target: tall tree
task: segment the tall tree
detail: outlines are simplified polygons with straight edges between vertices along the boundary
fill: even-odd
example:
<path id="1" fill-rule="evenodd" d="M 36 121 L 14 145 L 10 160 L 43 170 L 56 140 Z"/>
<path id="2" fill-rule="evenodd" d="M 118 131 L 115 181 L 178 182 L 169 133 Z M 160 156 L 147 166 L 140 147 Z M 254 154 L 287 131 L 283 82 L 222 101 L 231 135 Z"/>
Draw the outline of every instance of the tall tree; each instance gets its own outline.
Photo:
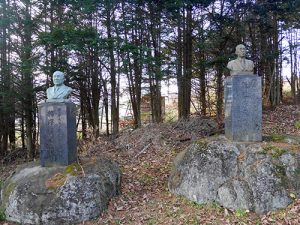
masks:
<path id="1" fill-rule="evenodd" d="M 12 5 L 12 14 L 16 21 L 13 25 L 15 34 L 17 38 L 14 43 L 14 50 L 18 55 L 18 64 L 17 71 L 20 75 L 16 81 L 17 84 L 18 100 L 20 103 L 22 112 L 21 113 L 24 119 L 25 131 L 25 140 L 28 158 L 32 159 L 35 155 L 36 126 L 35 121 L 36 103 L 35 99 L 34 88 L 33 65 L 34 61 L 33 48 L 33 35 L 35 27 L 35 21 L 32 17 L 32 8 L 33 6 L 30 0 L 23 0 L 19 2 L 14 1 Z"/>
<path id="2" fill-rule="evenodd" d="M 144 36 L 144 28 L 142 25 L 144 22 L 143 14 L 142 10 L 144 6 L 141 1 L 139 1 L 131 6 L 131 7 L 124 2 L 126 1 L 122 1 L 122 10 L 124 33 L 124 44 L 121 50 L 125 53 L 123 59 L 124 71 L 127 77 L 128 82 L 128 86 L 130 98 L 133 114 L 135 127 L 141 127 L 141 102 L 142 80 L 142 71 L 144 63 L 144 56 L 143 58 L 144 48 L 142 43 Z M 128 10 L 131 10 L 132 15 L 128 14 Z M 128 24 L 132 25 L 130 28 Z"/>
<path id="3" fill-rule="evenodd" d="M 161 6 L 157 1 L 155 4 L 148 4 L 149 10 L 148 15 L 150 20 L 148 26 L 148 30 L 149 32 L 147 37 L 148 55 L 149 60 L 148 64 L 149 82 L 150 89 L 152 121 L 157 123 L 162 122 L 161 85 L 162 76 L 163 76 L 161 68 L 162 61 L 161 46 L 161 19 L 160 21 L 162 11 Z"/>
<path id="4" fill-rule="evenodd" d="M 114 1 L 105 1 L 106 17 L 106 23 L 108 46 L 109 55 L 110 63 L 110 73 L 111 95 L 111 110 L 112 128 L 112 132 L 113 134 L 117 134 L 119 130 L 119 97 L 118 93 L 119 93 L 117 74 L 116 63 L 114 49 L 115 51 L 115 45 L 113 35 L 113 29 L 112 31 L 115 15 L 115 8 Z"/>
<path id="5" fill-rule="evenodd" d="M 0 52 L 1 56 L 0 67 L 0 123 L 1 130 L 0 133 L 0 156 L 6 154 L 9 149 L 9 141 L 13 149 L 15 142 L 15 120 L 14 93 L 13 80 L 11 72 L 10 57 L 11 46 L 10 45 L 10 23 L 9 10 L 10 2 L 5 0 L 0 3 L 0 13 L 2 20 L 0 24 Z"/>
<path id="6" fill-rule="evenodd" d="M 177 75 L 178 89 L 178 112 L 179 118 L 188 118 L 190 115 L 191 91 L 192 68 L 193 62 L 193 48 L 192 50 L 193 43 L 192 32 L 193 34 L 192 23 L 193 23 L 192 16 L 192 6 L 190 2 L 182 8 L 182 12 L 183 16 L 179 15 L 181 19 L 178 20 L 178 63 Z"/>

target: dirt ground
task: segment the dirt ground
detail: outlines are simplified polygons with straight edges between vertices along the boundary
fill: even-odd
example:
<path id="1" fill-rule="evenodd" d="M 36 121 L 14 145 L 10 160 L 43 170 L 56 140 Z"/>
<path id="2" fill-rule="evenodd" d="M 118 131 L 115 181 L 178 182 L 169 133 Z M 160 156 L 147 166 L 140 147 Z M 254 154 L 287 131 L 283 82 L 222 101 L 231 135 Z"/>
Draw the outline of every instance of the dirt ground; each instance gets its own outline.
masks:
<path id="1" fill-rule="evenodd" d="M 104 212 L 99 219 L 82 223 L 81 225 L 102 224 L 146 224 L 150 225 L 157 224 L 232 224 L 300 224 L 300 199 L 295 199 L 294 203 L 286 209 L 268 213 L 269 214 L 259 215 L 242 210 L 237 210 L 233 211 L 222 207 L 216 204 L 198 204 L 174 195 L 168 191 L 167 183 L 173 160 L 178 153 L 194 141 L 205 136 L 214 134 L 213 127 L 217 125 L 200 118 L 193 118 L 191 121 L 179 122 L 171 124 L 155 124 L 147 125 L 140 129 L 134 130 L 129 129 L 122 131 L 117 139 L 112 139 L 105 137 L 93 138 L 80 145 L 80 157 L 96 157 L 100 156 L 116 160 L 120 165 L 122 172 L 122 194 L 111 200 L 107 211 Z M 263 120 L 263 130 L 264 134 L 287 134 L 300 136 L 300 106 L 290 105 L 282 105 L 273 110 L 264 111 Z M 4 180 L 20 160 L 8 165 L 2 165 L 0 172 L 0 180 Z M 218 128 L 216 133 L 223 133 L 222 128 Z M 9 225 L 13 223 L 3 222 L 1 223 Z"/>

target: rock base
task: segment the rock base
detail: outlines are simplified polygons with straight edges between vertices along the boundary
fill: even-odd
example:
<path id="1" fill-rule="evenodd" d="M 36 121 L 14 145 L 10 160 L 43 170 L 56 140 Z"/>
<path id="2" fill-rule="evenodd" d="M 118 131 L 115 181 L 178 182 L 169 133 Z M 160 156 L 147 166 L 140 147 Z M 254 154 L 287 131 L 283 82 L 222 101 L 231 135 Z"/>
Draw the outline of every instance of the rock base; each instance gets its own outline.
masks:
<path id="1" fill-rule="evenodd" d="M 109 160 L 100 159 L 86 161 L 82 166 L 77 164 L 72 164 L 68 166 L 54 167 L 43 167 L 39 166 L 39 162 L 20 166 L 14 174 L 6 180 L 1 191 L 1 195 L 2 207 L 4 207 L 7 220 L 17 222 L 23 224 L 74 224 L 93 219 L 98 217 L 102 211 L 106 209 L 110 199 L 120 193 L 120 170 L 117 163 Z"/>
<path id="2" fill-rule="evenodd" d="M 287 207 L 292 202 L 292 198 L 300 194 L 300 154 L 295 151 L 276 147 L 270 144 L 254 143 L 232 142 L 221 136 L 208 139 L 204 139 L 193 144 L 184 151 L 179 154 L 175 160 L 173 169 L 169 179 L 169 190 L 176 194 L 184 196 L 189 199 L 198 203 L 209 203 L 216 202 L 227 208 L 234 209 L 243 209 L 253 211 L 257 213 L 264 213 L 270 211 Z"/>

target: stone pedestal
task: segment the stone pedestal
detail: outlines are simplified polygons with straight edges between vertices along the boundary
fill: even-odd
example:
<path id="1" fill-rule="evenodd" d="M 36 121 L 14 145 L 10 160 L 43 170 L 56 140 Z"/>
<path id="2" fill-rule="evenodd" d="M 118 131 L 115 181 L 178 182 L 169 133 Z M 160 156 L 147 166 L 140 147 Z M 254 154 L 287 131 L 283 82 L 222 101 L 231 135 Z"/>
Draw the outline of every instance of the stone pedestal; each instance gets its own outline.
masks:
<path id="1" fill-rule="evenodd" d="M 225 136 L 229 139 L 235 141 L 262 141 L 262 98 L 261 81 L 261 77 L 254 75 L 235 75 L 226 78 L 225 81 Z"/>
<path id="2" fill-rule="evenodd" d="M 40 157 L 42 166 L 61 165 L 68 165 L 72 163 L 77 161 L 77 151 L 76 128 L 76 108 L 74 103 L 70 102 L 46 102 L 39 105 L 40 133 Z"/>

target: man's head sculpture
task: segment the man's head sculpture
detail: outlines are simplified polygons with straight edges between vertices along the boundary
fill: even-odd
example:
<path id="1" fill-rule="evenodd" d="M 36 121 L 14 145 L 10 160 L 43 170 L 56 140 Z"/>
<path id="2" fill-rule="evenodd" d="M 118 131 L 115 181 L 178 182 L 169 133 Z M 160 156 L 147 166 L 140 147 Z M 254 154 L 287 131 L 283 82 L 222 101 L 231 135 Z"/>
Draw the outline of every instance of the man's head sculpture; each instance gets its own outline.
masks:
<path id="1" fill-rule="evenodd" d="M 242 44 L 240 44 L 236 46 L 236 50 L 235 53 L 238 57 L 243 58 L 247 57 L 246 56 L 246 47 Z"/>
<path id="2" fill-rule="evenodd" d="M 53 74 L 53 80 L 54 86 L 48 88 L 47 91 L 47 102 L 70 102 L 69 97 L 73 89 L 65 85 L 64 84 L 65 77 L 63 72 L 59 71 L 55 71 Z"/>
<path id="3" fill-rule="evenodd" d="M 240 44 L 236 46 L 236 50 L 235 52 L 237 56 L 237 59 L 229 61 L 227 65 L 228 70 L 229 68 L 230 74 L 231 75 L 253 75 L 254 68 L 254 64 L 253 61 L 246 59 L 246 47 L 242 44 Z"/>
<path id="4" fill-rule="evenodd" d="M 64 73 L 60 71 L 55 71 L 53 74 L 53 81 L 54 85 L 62 85 L 65 79 Z"/>

